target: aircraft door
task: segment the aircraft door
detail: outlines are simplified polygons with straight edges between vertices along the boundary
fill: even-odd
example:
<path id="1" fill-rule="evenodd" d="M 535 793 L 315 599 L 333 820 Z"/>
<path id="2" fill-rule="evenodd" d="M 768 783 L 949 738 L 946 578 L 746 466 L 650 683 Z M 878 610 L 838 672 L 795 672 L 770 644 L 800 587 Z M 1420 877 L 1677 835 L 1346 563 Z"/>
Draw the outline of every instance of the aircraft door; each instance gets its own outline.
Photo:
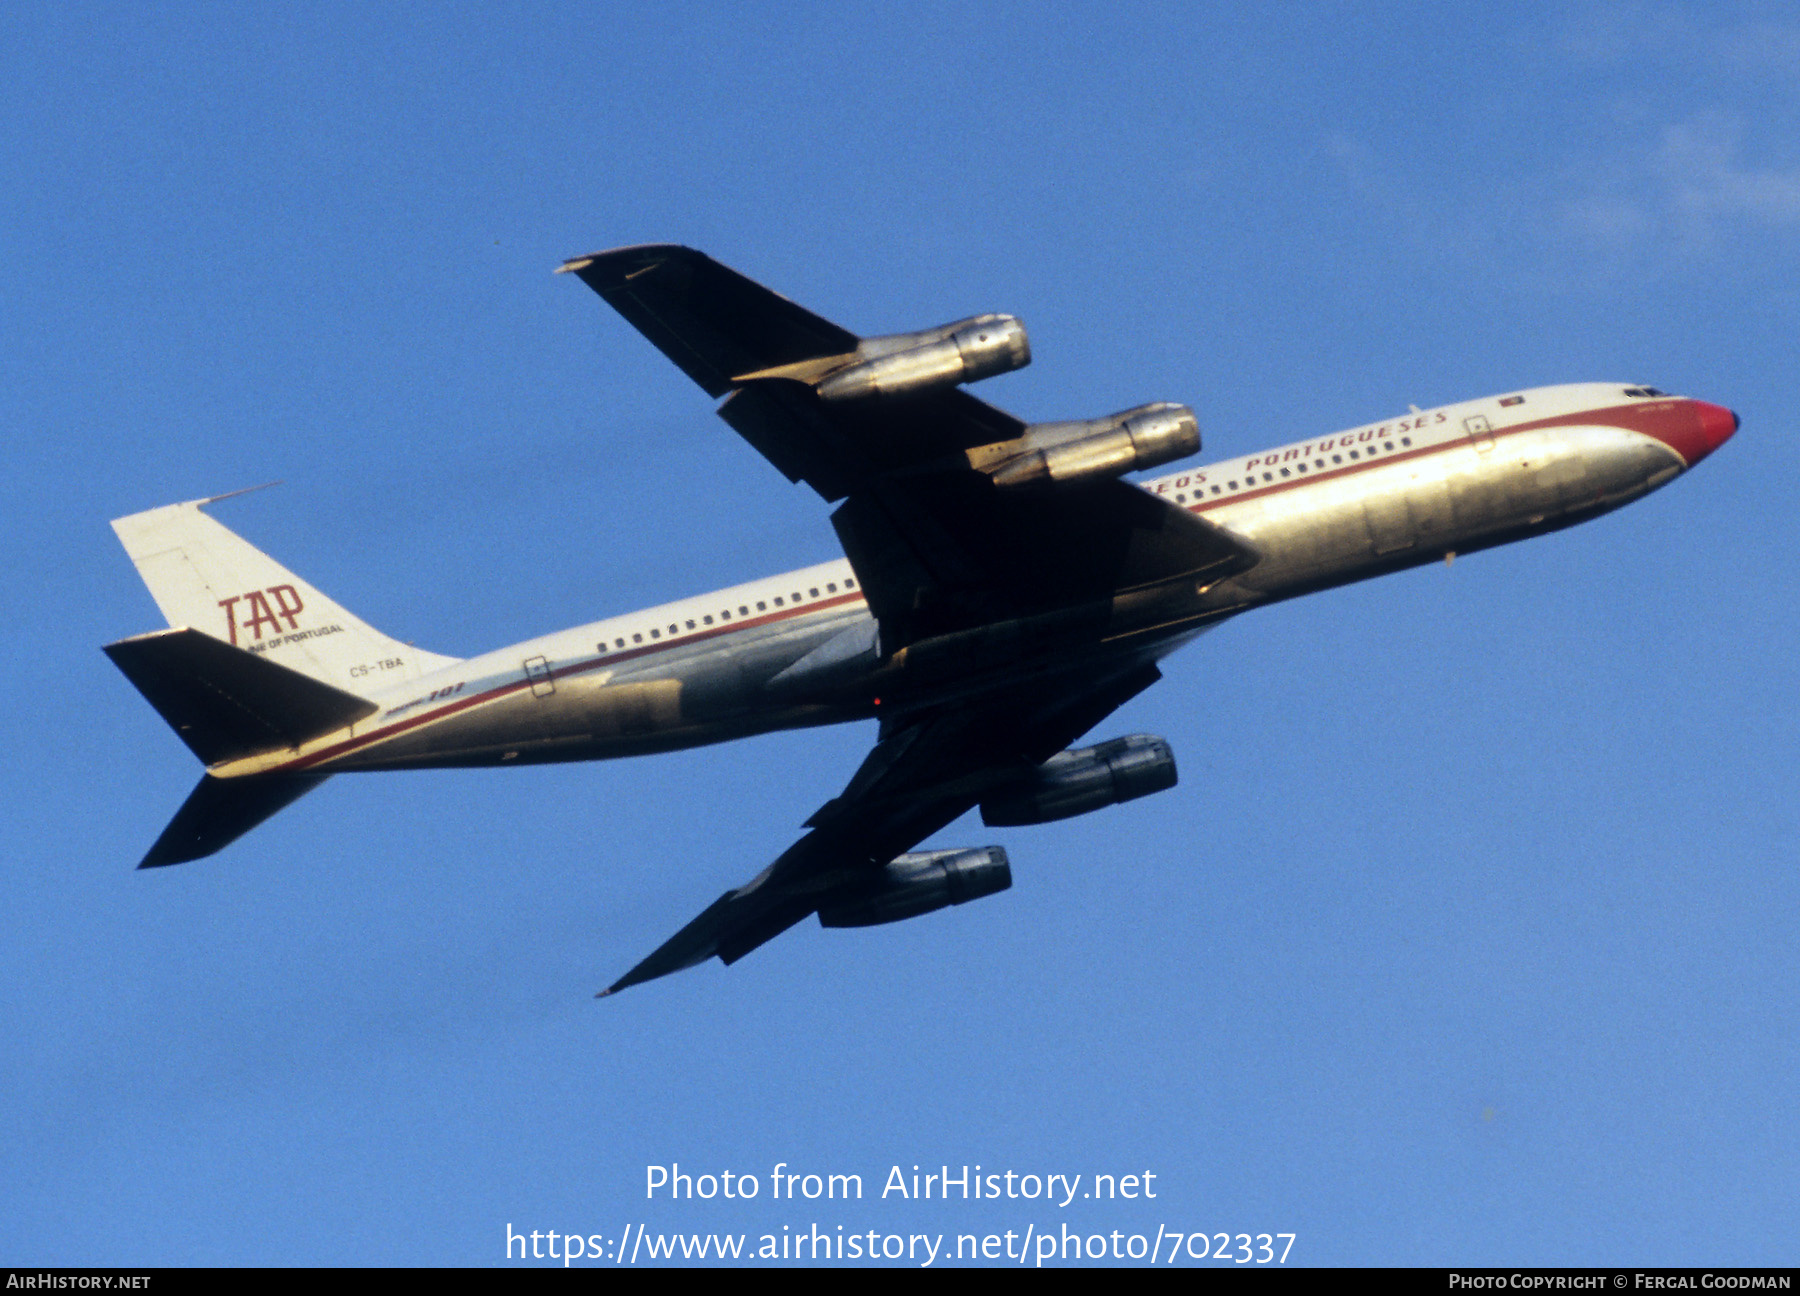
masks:
<path id="1" fill-rule="evenodd" d="M 532 695 L 538 698 L 551 696 L 555 691 L 555 685 L 547 658 L 540 655 L 527 659 L 523 664 L 526 677 L 530 682 Z"/>

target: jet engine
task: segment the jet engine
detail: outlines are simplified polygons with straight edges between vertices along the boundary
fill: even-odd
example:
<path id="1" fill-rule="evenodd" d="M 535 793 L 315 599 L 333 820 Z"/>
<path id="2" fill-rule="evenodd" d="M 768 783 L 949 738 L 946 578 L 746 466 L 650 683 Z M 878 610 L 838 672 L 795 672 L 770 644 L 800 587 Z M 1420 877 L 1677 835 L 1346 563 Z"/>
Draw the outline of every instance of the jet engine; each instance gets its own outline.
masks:
<path id="1" fill-rule="evenodd" d="M 1202 445 L 1197 421 L 1190 407 L 1161 401 L 1093 420 L 1029 425 L 1022 438 L 983 449 L 1006 458 L 986 468 L 995 484 L 1003 490 L 1038 489 L 1119 476 L 1126 472 L 1150 468 L 1197 453 Z"/>
<path id="2" fill-rule="evenodd" d="M 826 927 L 861 927 L 895 922 L 1006 890 L 1012 883 L 1008 858 L 1002 846 L 903 853 L 887 865 L 870 885 L 835 898 L 819 909 L 819 923 Z"/>
<path id="3" fill-rule="evenodd" d="M 857 360 L 820 382 L 816 394 L 827 403 L 911 395 L 977 380 L 1024 367 L 1030 360 L 1029 342 L 1023 324 L 1013 315 L 987 314 L 920 332 L 865 339 L 856 350 Z"/>
<path id="4" fill-rule="evenodd" d="M 1170 747 L 1161 737 L 1139 734 L 1112 740 L 1089 748 L 1063 751 L 1037 767 L 1029 780 L 981 803 L 982 821 L 989 826 L 1018 826 L 1043 823 L 1080 815 L 1171 788 L 1177 783 L 1177 772 Z"/>

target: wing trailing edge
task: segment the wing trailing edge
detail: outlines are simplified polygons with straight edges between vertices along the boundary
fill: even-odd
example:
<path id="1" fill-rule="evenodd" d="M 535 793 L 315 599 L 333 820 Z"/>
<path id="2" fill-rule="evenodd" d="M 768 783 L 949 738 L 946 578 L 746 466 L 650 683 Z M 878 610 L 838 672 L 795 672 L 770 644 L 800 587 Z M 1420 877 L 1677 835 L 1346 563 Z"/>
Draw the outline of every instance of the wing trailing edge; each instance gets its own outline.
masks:
<path id="1" fill-rule="evenodd" d="M 816 912 L 826 927 L 898 920 L 943 905 L 933 902 L 913 906 L 897 895 L 898 908 L 882 897 L 884 871 L 910 895 L 933 890 L 932 870 L 941 874 L 943 904 L 959 904 L 1011 885 L 1010 867 L 1002 847 L 905 854 L 919 841 L 944 828 L 996 788 L 1025 774 L 1161 677 L 1154 663 L 1144 661 L 1095 680 L 1090 671 L 1057 680 L 1028 682 L 967 704 L 947 706 L 883 727 L 882 737 L 845 789 L 807 821 L 811 830 L 754 879 L 724 894 L 600 994 L 599 998 L 717 958 L 728 966 Z M 983 880 L 966 886 L 950 874 Z"/>
<path id="2" fill-rule="evenodd" d="M 609 250 L 565 262 L 558 272 L 573 272 L 709 394 L 717 398 L 740 384 L 743 375 L 855 350 L 859 337 L 693 249 L 675 245 L 640 245 Z"/>

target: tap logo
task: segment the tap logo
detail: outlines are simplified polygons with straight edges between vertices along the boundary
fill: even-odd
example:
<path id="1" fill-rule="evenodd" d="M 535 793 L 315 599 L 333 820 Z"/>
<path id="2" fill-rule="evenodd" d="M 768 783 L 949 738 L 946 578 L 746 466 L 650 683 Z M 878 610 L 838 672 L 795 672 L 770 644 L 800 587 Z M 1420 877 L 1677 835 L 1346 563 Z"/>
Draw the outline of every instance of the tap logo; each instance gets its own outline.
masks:
<path id="1" fill-rule="evenodd" d="M 240 627 L 256 643 L 263 639 L 265 626 L 277 637 L 283 633 L 282 620 L 286 621 L 288 630 L 297 629 L 297 616 L 304 606 L 293 584 L 284 584 L 262 590 L 254 590 L 219 601 L 219 606 L 225 610 L 229 641 L 234 646 L 240 646 L 239 633 Z M 240 603 L 247 603 L 249 618 L 240 623 L 235 608 Z"/>

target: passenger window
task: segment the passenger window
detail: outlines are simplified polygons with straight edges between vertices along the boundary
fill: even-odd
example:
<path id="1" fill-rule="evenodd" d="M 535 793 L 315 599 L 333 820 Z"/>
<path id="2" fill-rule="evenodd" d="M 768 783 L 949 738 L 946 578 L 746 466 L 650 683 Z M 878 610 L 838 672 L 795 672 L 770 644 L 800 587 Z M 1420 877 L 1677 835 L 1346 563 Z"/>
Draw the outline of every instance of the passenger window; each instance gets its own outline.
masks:
<path id="1" fill-rule="evenodd" d="M 1237 481 L 1231 479 L 1228 483 L 1229 489 L 1235 491 L 1239 488 Z"/>
<path id="2" fill-rule="evenodd" d="M 650 633 L 652 639 L 660 639 L 660 630 L 653 628 Z"/>
<path id="3" fill-rule="evenodd" d="M 1383 448 L 1387 451 L 1391 451 L 1395 448 L 1393 442 L 1385 442 Z"/>
<path id="4" fill-rule="evenodd" d="M 817 587 L 809 589 L 808 594 L 810 598 L 817 598 L 821 595 L 819 590 Z"/>
<path id="5" fill-rule="evenodd" d="M 634 633 L 631 640 L 635 643 L 642 643 L 643 637 L 641 633 Z"/>
<path id="6" fill-rule="evenodd" d="M 758 611 L 765 611 L 767 606 L 765 602 L 759 601 L 756 605 Z"/>
<path id="7" fill-rule="evenodd" d="M 831 583 L 826 586 L 827 593 L 836 593 L 838 588 L 835 583 Z"/>
<path id="8" fill-rule="evenodd" d="M 714 618 L 710 615 L 705 615 L 702 620 L 704 625 L 712 625 L 714 622 Z"/>
<path id="9" fill-rule="evenodd" d="M 1402 445 L 1410 447 L 1412 442 L 1410 437 L 1402 437 Z"/>
<path id="10" fill-rule="evenodd" d="M 1280 475 L 1285 478 L 1291 476 L 1290 470 L 1286 468 L 1282 468 L 1280 471 Z"/>
<path id="11" fill-rule="evenodd" d="M 688 630 L 694 630 L 696 627 L 696 622 L 690 619 L 685 623 Z M 676 629 L 672 625 L 671 629 L 671 633 L 676 633 Z"/>
<path id="12" fill-rule="evenodd" d="M 783 600 L 780 596 L 776 596 L 773 600 L 774 607 L 783 607 Z"/>
<path id="13" fill-rule="evenodd" d="M 738 613 L 740 617 L 747 616 L 749 611 L 747 606 L 740 606 Z"/>
<path id="14" fill-rule="evenodd" d="M 1349 456 L 1352 460 L 1358 459 L 1359 455 L 1357 450 L 1353 449 L 1348 452 Z"/>
<path id="15" fill-rule="evenodd" d="M 852 579 L 846 580 L 845 585 L 846 589 L 854 589 L 856 586 L 856 582 Z"/>
<path id="16" fill-rule="evenodd" d="M 615 642 L 615 646 L 620 649 L 624 649 L 626 642 L 623 637 L 618 637 Z"/>

